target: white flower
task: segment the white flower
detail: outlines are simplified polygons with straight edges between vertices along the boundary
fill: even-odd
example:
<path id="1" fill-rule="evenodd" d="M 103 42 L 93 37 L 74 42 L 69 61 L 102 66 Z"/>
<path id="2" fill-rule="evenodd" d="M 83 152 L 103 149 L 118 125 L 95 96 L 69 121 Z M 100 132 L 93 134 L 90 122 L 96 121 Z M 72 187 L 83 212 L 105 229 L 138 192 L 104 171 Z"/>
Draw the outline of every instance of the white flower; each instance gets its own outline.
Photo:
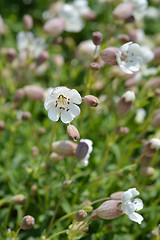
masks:
<path id="1" fill-rule="evenodd" d="M 156 149 L 157 152 L 160 148 L 160 139 L 154 138 L 153 137 L 150 141 L 151 145 L 150 148 L 152 149 Z"/>
<path id="2" fill-rule="evenodd" d="M 17 47 L 19 51 L 28 50 L 35 58 L 39 56 L 42 51 L 46 48 L 45 40 L 42 38 L 35 38 L 35 37 L 32 32 L 19 32 L 17 35 Z"/>
<path id="3" fill-rule="evenodd" d="M 83 29 L 84 25 L 84 23 L 79 13 L 75 7 L 71 4 L 64 4 L 61 9 L 60 13 L 60 17 L 65 21 L 65 30 L 69 32 L 79 32 Z"/>
<path id="4" fill-rule="evenodd" d="M 95 50 L 95 46 L 92 40 L 84 40 L 86 41 L 82 41 L 78 46 L 77 49 L 78 51 L 78 55 L 83 56 L 91 56 L 93 55 Z M 100 46 L 97 47 L 97 52 L 99 52 L 100 48 Z"/>
<path id="5" fill-rule="evenodd" d="M 135 7 L 135 11 L 136 11 L 142 14 L 147 8 L 148 7 L 148 3 L 147 0 L 126 0 L 129 2 L 133 3 L 134 7 Z"/>
<path id="6" fill-rule="evenodd" d="M 130 42 L 127 43 L 121 46 L 116 58 L 119 65 L 123 72 L 124 71 L 126 73 L 131 74 L 138 71 L 143 62 L 143 57 L 142 53 L 141 48 L 138 44 Z"/>
<path id="7" fill-rule="evenodd" d="M 77 10 L 81 16 L 82 16 L 90 12 L 91 10 L 88 5 L 88 1 L 86 0 L 75 0 L 73 3 L 74 6 Z"/>
<path id="8" fill-rule="evenodd" d="M 145 115 L 146 117 L 146 112 L 144 108 L 138 108 L 136 111 L 135 122 L 139 124 L 143 123 L 144 121 Z"/>
<path id="9" fill-rule="evenodd" d="M 54 88 L 52 92 L 46 97 L 44 105 L 45 108 L 48 112 L 48 117 L 53 121 L 58 121 L 60 114 L 61 116 L 61 121 L 65 123 L 69 123 L 70 122 L 76 117 L 80 114 L 80 108 L 75 104 L 81 104 L 82 100 L 80 94 L 76 91 L 78 90 L 72 89 L 72 90 L 65 87 L 56 87 L 58 88 Z"/>
<path id="10" fill-rule="evenodd" d="M 143 207 L 143 203 L 142 200 L 138 198 L 135 199 L 133 198 L 140 194 L 139 193 L 136 189 L 137 188 L 130 188 L 132 189 L 128 189 L 127 191 L 123 193 L 122 198 L 122 202 L 121 209 L 124 213 L 128 215 L 131 220 L 136 222 L 140 224 L 142 223 L 143 217 L 139 214 L 134 211 L 140 211 Z"/>
<path id="11" fill-rule="evenodd" d="M 129 91 L 125 92 L 122 96 L 122 98 L 126 99 L 125 100 L 125 102 L 134 102 L 135 98 L 135 93 L 132 91 Z"/>
<path id="12" fill-rule="evenodd" d="M 151 62 L 154 58 L 155 55 L 154 54 L 148 46 L 142 46 L 141 49 L 143 58 L 145 63 L 147 63 Z"/>
<path id="13" fill-rule="evenodd" d="M 84 166 L 88 166 L 89 162 L 88 160 L 90 156 L 90 152 L 91 153 L 93 149 L 92 144 L 93 146 L 93 142 L 91 140 L 87 139 L 81 139 L 80 142 L 83 142 L 87 144 L 88 146 L 88 152 L 87 152 L 85 157 L 82 159 L 81 160 L 81 161 Z"/>

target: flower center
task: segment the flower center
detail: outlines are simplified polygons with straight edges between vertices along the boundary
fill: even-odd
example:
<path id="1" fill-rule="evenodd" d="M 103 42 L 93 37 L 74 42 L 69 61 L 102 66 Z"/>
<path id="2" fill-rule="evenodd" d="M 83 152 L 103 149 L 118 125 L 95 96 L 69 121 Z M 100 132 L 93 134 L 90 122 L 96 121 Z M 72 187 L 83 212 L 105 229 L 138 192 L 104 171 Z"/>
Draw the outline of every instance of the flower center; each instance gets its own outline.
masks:
<path id="1" fill-rule="evenodd" d="M 68 105 L 70 104 L 70 98 L 67 98 L 61 94 L 60 94 L 57 99 L 56 102 L 55 108 L 56 107 L 60 107 L 58 108 L 64 110 L 69 111 Z"/>

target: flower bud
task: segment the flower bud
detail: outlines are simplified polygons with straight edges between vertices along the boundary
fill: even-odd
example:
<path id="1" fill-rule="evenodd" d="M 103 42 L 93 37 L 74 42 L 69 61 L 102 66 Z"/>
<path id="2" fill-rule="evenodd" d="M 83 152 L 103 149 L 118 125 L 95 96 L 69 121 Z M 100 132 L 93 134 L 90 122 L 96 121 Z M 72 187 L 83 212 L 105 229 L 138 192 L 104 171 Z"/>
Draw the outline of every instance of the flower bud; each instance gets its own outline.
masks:
<path id="1" fill-rule="evenodd" d="M 158 88 L 155 90 L 155 94 L 158 96 L 160 96 L 160 88 Z"/>
<path id="2" fill-rule="evenodd" d="M 21 116 L 22 120 L 24 120 L 25 121 L 30 119 L 31 117 L 31 113 L 26 111 L 27 112 L 23 112 L 22 114 L 22 118 Z"/>
<path id="3" fill-rule="evenodd" d="M 155 49 L 154 54 L 154 62 L 156 63 L 160 63 L 160 47 L 159 47 Z"/>
<path id="4" fill-rule="evenodd" d="M 105 83 L 101 81 L 96 81 L 94 85 L 92 87 L 93 90 L 96 91 L 102 91 L 104 89 Z"/>
<path id="5" fill-rule="evenodd" d="M 144 156 L 151 157 L 156 153 L 157 153 L 160 148 L 160 140 L 156 138 L 152 138 L 152 139 L 146 142 L 142 149 L 142 153 Z"/>
<path id="6" fill-rule="evenodd" d="M 4 24 L 3 19 L 0 14 L 0 35 L 3 35 L 4 33 Z"/>
<path id="7" fill-rule="evenodd" d="M 86 95 L 83 99 L 84 102 L 88 105 L 92 107 L 97 107 L 99 103 L 99 102 L 98 98 L 92 95 Z"/>
<path id="8" fill-rule="evenodd" d="M 23 89 L 26 96 L 31 100 L 39 101 L 44 99 L 44 95 L 45 91 L 42 87 L 34 85 L 28 85 L 23 88 Z"/>
<path id="9" fill-rule="evenodd" d="M 123 94 L 123 95 L 119 101 L 117 107 L 117 114 L 120 116 L 122 116 L 128 113 L 131 107 L 133 102 L 135 99 L 135 93 L 132 91 L 127 91 L 127 92 Z"/>
<path id="10" fill-rule="evenodd" d="M 87 216 L 87 215 L 86 211 L 82 210 L 79 210 L 76 215 L 75 217 L 77 222 L 80 222 L 84 220 Z"/>
<path id="11" fill-rule="evenodd" d="M 7 50 L 7 54 L 6 52 L 8 62 L 10 62 L 11 63 L 14 59 L 16 56 L 16 50 L 14 48 L 10 48 Z"/>
<path id="12" fill-rule="evenodd" d="M 120 207 L 121 203 L 121 201 L 119 200 L 108 200 L 110 201 L 106 201 L 100 205 L 100 207 L 95 210 L 94 213 L 95 214 L 100 218 L 108 220 L 110 219 L 114 219 L 117 218 L 123 214 L 123 211 L 119 210 L 118 208 Z"/>
<path id="13" fill-rule="evenodd" d="M 95 62 L 92 62 L 90 65 L 90 67 L 91 69 L 97 71 L 98 69 L 99 71 L 101 67 L 99 63 Z"/>
<path id="14" fill-rule="evenodd" d="M 92 37 L 92 39 L 93 43 L 97 46 L 98 44 L 99 46 L 102 41 L 102 34 L 99 32 L 93 32 Z"/>
<path id="15" fill-rule="evenodd" d="M 118 40 L 123 43 L 125 43 L 131 41 L 130 36 L 126 34 L 122 34 L 118 35 Z"/>
<path id="16" fill-rule="evenodd" d="M 60 161 L 64 159 L 64 156 L 60 155 L 56 153 L 53 152 L 51 153 L 49 159 L 50 157 L 51 162 L 55 163 Z"/>
<path id="17" fill-rule="evenodd" d="M 158 88 L 159 86 L 160 88 L 160 77 L 154 77 L 150 79 L 147 84 L 148 88 L 153 90 Z"/>
<path id="18" fill-rule="evenodd" d="M 43 28 L 43 29 L 45 32 L 46 33 L 49 35 L 57 35 L 61 34 L 64 30 L 65 26 L 65 23 L 63 19 L 59 17 L 57 17 L 52 19 L 51 19 L 46 22 Z"/>
<path id="19" fill-rule="evenodd" d="M 75 155 L 76 158 L 80 160 L 84 159 L 84 157 L 85 157 L 87 153 L 89 148 L 87 144 L 84 142 L 80 142 L 77 147 Z"/>
<path id="20" fill-rule="evenodd" d="M 77 129 L 74 125 L 69 124 L 67 127 L 67 135 L 70 140 L 76 141 L 80 139 L 80 135 Z"/>
<path id="21" fill-rule="evenodd" d="M 54 64 L 58 67 L 62 67 L 64 64 L 64 60 L 63 56 L 59 54 L 55 54 L 53 57 L 53 64 Z"/>
<path id="22" fill-rule="evenodd" d="M 38 189 L 38 188 L 37 184 L 33 184 L 31 187 L 31 194 L 34 196 L 36 196 Z"/>
<path id="23" fill-rule="evenodd" d="M 125 2 L 120 4 L 114 9 L 113 14 L 113 15 L 116 19 L 121 20 L 125 20 L 129 18 L 133 15 L 133 6 L 131 2 Z"/>
<path id="24" fill-rule="evenodd" d="M 159 235 L 159 233 L 155 230 L 153 230 L 151 231 L 151 235 L 153 238 L 157 238 Z"/>
<path id="25" fill-rule="evenodd" d="M 76 144 L 71 141 L 67 140 L 65 141 L 61 141 L 53 142 L 52 145 L 52 150 L 56 153 L 63 156 L 67 157 L 68 156 L 74 156 L 75 152 L 76 152 L 77 144 Z"/>
<path id="26" fill-rule="evenodd" d="M 135 17 L 132 15 L 124 20 L 126 21 L 124 22 L 129 23 L 133 23 L 135 21 Z"/>
<path id="27" fill-rule="evenodd" d="M 124 136 L 128 134 L 129 132 L 130 131 L 128 127 L 116 127 L 115 132 L 115 133 L 121 136 Z"/>
<path id="28" fill-rule="evenodd" d="M 68 188 L 72 183 L 72 181 L 70 180 L 65 180 L 63 183 L 63 188 Z"/>
<path id="29" fill-rule="evenodd" d="M 33 146 L 31 150 L 32 156 L 34 158 L 36 158 L 38 156 L 39 152 L 39 151 L 38 147 L 34 146 Z"/>
<path id="30" fill-rule="evenodd" d="M 152 126 L 155 128 L 159 128 L 160 126 L 160 111 L 156 112 L 156 113 L 152 120 Z"/>
<path id="31" fill-rule="evenodd" d="M 20 228 L 24 230 L 28 230 L 34 226 L 35 222 L 35 220 L 32 216 L 28 215 L 26 216 L 22 219 L 22 220 L 20 224 Z"/>
<path id="32" fill-rule="evenodd" d="M 39 127 L 38 130 L 38 134 L 41 135 L 45 134 L 46 133 L 46 129 L 42 127 Z"/>
<path id="33" fill-rule="evenodd" d="M 129 78 L 125 83 L 125 87 L 128 87 L 129 88 L 136 85 L 137 84 L 137 80 L 133 77 L 131 78 Z"/>
<path id="34" fill-rule="evenodd" d="M 105 49 L 100 53 L 100 54 L 103 61 L 107 64 L 112 66 L 113 65 L 118 65 L 116 58 L 116 55 L 119 51 L 119 49 L 115 47 L 109 47 Z"/>
<path id="35" fill-rule="evenodd" d="M 110 195 L 110 198 L 113 200 L 121 200 L 122 194 L 123 196 L 124 191 L 119 191 L 121 192 L 116 192 Z"/>
<path id="36" fill-rule="evenodd" d="M 26 201 L 26 199 L 24 195 L 20 194 L 18 195 L 16 195 L 11 198 L 11 202 L 16 205 L 24 205 Z"/>
<path id="37" fill-rule="evenodd" d="M 149 177 L 154 175 L 155 171 L 156 170 L 152 167 L 146 166 L 148 167 L 142 167 L 140 170 L 141 175 L 145 177 Z"/>
<path id="38" fill-rule="evenodd" d="M 36 64 L 39 65 L 43 64 L 47 59 L 48 61 L 49 55 L 47 51 L 43 51 L 43 53 L 42 51 L 36 60 Z"/>
<path id="39" fill-rule="evenodd" d="M 95 12 L 91 10 L 91 11 L 88 12 L 83 15 L 83 18 L 90 21 L 94 20 L 96 17 L 97 16 Z"/>
<path id="40" fill-rule="evenodd" d="M 0 120 L 0 131 L 4 130 L 5 128 L 5 122 L 2 120 Z"/>
<path id="41" fill-rule="evenodd" d="M 18 89 L 15 94 L 14 100 L 18 102 L 19 101 L 20 101 L 24 98 L 25 94 L 23 89 Z"/>
<path id="42" fill-rule="evenodd" d="M 63 40 L 64 39 L 60 36 L 58 37 L 56 37 L 52 42 L 52 44 L 57 45 L 61 44 Z"/>
<path id="43" fill-rule="evenodd" d="M 33 25 L 33 20 L 32 16 L 31 16 L 27 14 L 26 13 L 23 17 L 23 23 L 26 30 L 28 30 L 32 29 Z"/>

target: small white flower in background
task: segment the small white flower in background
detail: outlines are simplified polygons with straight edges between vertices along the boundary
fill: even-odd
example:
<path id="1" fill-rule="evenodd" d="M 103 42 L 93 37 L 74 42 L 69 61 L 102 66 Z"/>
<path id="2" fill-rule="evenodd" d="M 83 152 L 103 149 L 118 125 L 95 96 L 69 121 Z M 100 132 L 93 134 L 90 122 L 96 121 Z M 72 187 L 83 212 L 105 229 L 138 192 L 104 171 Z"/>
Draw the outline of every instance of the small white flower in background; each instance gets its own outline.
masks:
<path id="1" fill-rule="evenodd" d="M 81 158 L 81 162 L 84 166 L 88 166 L 89 162 L 89 160 L 88 162 L 91 153 L 93 149 L 92 144 L 93 146 L 93 142 L 91 140 L 87 139 L 81 139 L 80 142 L 85 142 L 88 146 L 88 151 L 86 155 L 82 160 Z"/>
<path id="2" fill-rule="evenodd" d="M 140 108 L 136 110 L 135 122 L 139 124 L 143 123 L 146 116 L 146 112 L 144 108 Z"/>
<path id="3" fill-rule="evenodd" d="M 46 97 L 44 105 L 45 108 L 48 112 L 48 117 L 53 121 L 58 121 L 60 114 L 61 116 L 61 121 L 64 123 L 69 123 L 76 117 L 80 114 L 80 108 L 75 104 L 81 104 L 82 100 L 81 96 L 80 95 L 77 90 L 73 89 L 72 90 L 67 88 L 68 87 L 56 87 L 58 88 L 54 88 L 52 92 Z"/>
<path id="4" fill-rule="evenodd" d="M 77 10 L 81 16 L 82 16 L 89 13 L 91 10 L 88 5 L 88 1 L 86 0 L 75 0 L 73 3 L 74 6 Z"/>
<path id="5" fill-rule="evenodd" d="M 134 6 L 135 10 L 136 11 L 142 14 L 147 8 L 148 7 L 148 3 L 147 0 L 127 0 L 127 2 L 131 2 Z"/>
<path id="6" fill-rule="evenodd" d="M 128 74 L 133 74 L 133 73 L 138 71 L 140 68 L 143 62 L 143 57 L 141 49 L 141 47 L 136 43 L 129 42 L 121 46 L 116 58 L 120 68 L 121 68 L 121 70 Z"/>
<path id="7" fill-rule="evenodd" d="M 123 99 L 124 97 L 125 101 L 126 102 L 134 102 L 135 98 L 135 93 L 132 91 L 126 91 L 122 96 Z"/>
<path id="8" fill-rule="evenodd" d="M 154 138 L 153 137 L 150 141 L 151 145 L 150 146 L 151 149 L 156 149 L 156 151 L 160 150 L 160 139 Z"/>
<path id="9" fill-rule="evenodd" d="M 151 62 L 154 58 L 155 56 L 151 49 L 147 46 L 142 46 L 141 49 L 143 58 L 145 63 L 147 63 Z"/>
<path id="10" fill-rule="evenodd" d="M 60 16 L 65 22 L 65 30 L 69 32 L 79 32 L 83 29 L 84 25 L 84 23 L 79 13 L 75 7 L 71 4 L 64 4 L 62 7 L 62 8 L 60 12 Z"/>
<path id="11" fill-rule="evenodd" d="M 33 57 L 35 57 L 35 58 L 39 56 L 42 51 L 46 48 L 45 39 L 41 38 L 35 38 L 35 37 L 32 32 L 19 32 L 17 35 L 17 47 L 20 52 L 24 50 L 28 50 L 32 55 L 33 53 Z"/>
<path id="12" fill-rule="evenodd" d="M 152 19 L 158 19 L 160 17 L 160 13 L 158 8 L 154 7 L 148 7 L 147 11 L 145 12 L 145 16 Z"/>
<path id="13" fill-rule="evenodd" d="M 140 194 L 139 193 L 136 189 L 137 188 L 132 188 L 123 193 L 121 200 L 122 199 L 121 211 L 122 209 L 124 213 L 128 215 L 128 216 L 131 220 L 136 222 L 140 224 L 142 223 L 143 217 L 139 214 L 134 211 L 140 211 L 143 207 L 143 203 L 141 199 L 137 198 L 133 198 Z"/>
<path id="14" fill-rule="evenodd" d="M 100 51 L 100 46 L 97 47 L 97 50 L 92 40 L 86 40 L 84 41 L 83 41 L 78 45 L 77 50 L 77 54 L 80 56 L 84 56 L 84 57 L 88 56 L 92 56 L 94 54 L 95 48 L 97 53 L 98 52 Z"/>

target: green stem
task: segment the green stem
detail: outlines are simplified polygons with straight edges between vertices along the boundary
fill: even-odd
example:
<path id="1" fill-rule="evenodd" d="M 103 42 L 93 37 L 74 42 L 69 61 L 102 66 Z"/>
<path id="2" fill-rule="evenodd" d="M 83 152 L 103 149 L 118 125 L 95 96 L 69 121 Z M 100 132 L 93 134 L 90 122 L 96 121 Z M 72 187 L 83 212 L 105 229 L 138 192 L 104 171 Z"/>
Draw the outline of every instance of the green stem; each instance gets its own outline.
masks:
<path id="1" fill-rule="evenodd" d="M 19 233 L 21 229 L 21 227 L 19 227 L 16 232 L 15 234 L 15 238 L 14 239 L 16 240 Z"/>
<path id="2" fill-rule="evenodd" d="M 63 234 L 67 232 L 67 230 L 62 230 L 64 231 L 61 231 L 57 233 L 50 236 L 47 240 L 50 240 L 55 237 L 59 235 Z"/>
<path id="3" fill-rule="evenodd" d="M 46 159 L 46 167 L 48 164 L 49 157 L 51 150 L 51 148 L 54 136 L 55 133 L 56 123 L 57 122 L 53 122 L 52 132 L 51 135 L 49 147 Z"/>

